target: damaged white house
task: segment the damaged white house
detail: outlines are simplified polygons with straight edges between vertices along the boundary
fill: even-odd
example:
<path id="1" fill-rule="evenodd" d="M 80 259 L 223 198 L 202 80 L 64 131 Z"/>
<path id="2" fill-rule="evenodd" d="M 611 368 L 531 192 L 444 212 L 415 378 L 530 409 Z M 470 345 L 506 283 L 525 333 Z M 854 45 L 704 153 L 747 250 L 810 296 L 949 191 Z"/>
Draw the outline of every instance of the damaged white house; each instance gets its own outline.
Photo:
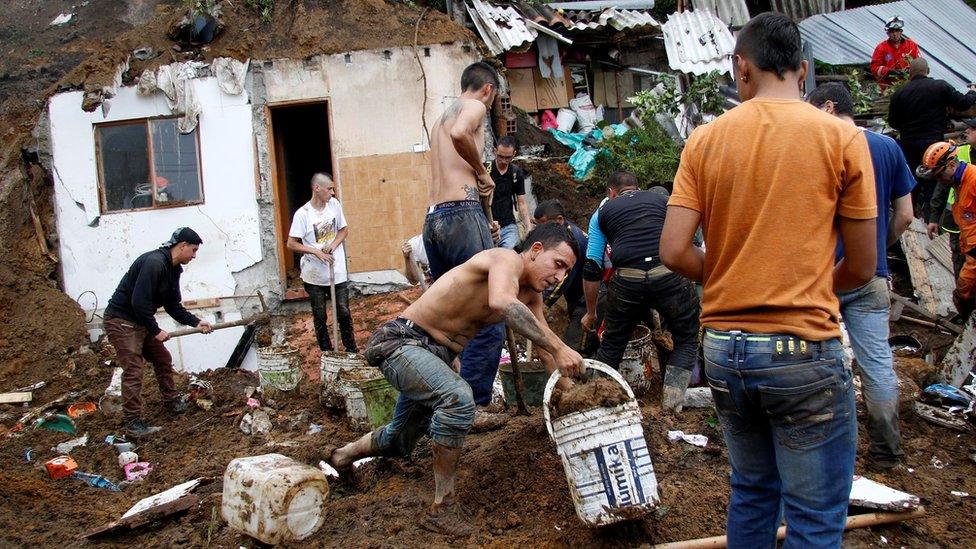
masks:
<path id="1" fill-rule="evenodd" d="M 426 204 L 429 158 L 426 131 L 459 93 L 460 72 L 480 57 L 470 43 L 456 42 L 415 48 L 405 47 L 243 63 L 223 58 L 208 64 L 176 63 L 142 74 L 139 86 L 119 86 L 101 108 L 85 112 L 83 91 L 60 92 L 49 100 L 47 120 L 64 291 L 88 313 L 100 315 L 122 275 L 137 255 L 161 245 L 177 227 L 190 226 L 205 240 L 196 260 L 187 267 L 182 278 L 183 297 L 199 307 L 192 312 L 213 322 L 236 320 L 260 308 L 255 293 L 260 290 L 272 305 L 301 294 L 296 257 L 284 247 L 293 212 L 310 198 L 309 179 L 317 171 L 333 172 L 350 228 L 346 249 L 353 280 L 367 283 L 399 280 L 402 265 L 401 242 L 421 231 Z M 168 341 L 178 367 L 190 372 L 224 366 L 245 329 L 241 327 Z M 177 328 L 165 313 L 158 316 L 164 330 Z M 244 367 L 254 364 L 253 350 Z"/>

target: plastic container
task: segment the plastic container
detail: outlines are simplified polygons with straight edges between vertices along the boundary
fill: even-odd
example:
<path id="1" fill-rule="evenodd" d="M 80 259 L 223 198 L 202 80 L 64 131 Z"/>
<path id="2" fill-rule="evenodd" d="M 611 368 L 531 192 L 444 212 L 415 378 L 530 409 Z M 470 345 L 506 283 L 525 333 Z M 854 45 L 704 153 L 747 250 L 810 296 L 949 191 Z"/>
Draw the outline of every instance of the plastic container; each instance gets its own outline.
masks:
<path id="1" fill-rule="evenodd" d="M 257 360 L 260 382 L 263 389 L 269 387 L 284 391 L 290 391 L 296 387 L 301 377 L 301 371 L 299 367 L 299 351 L 287 345 L 282 346 L 262 347 L 257 349 Z"/>
<path id="2" fill-rule="evenodd" d="M 369 424 L 373 428 L 383 426 L 392 420 L 396 403 L 399 395 L 398 391 L 384 378 L 378 378 L 364 381 L 359 383 Z"/>
<path id="3" fill-rule="evenodd" d="M 45 468 L 47 471 L 50 478 L 55 479 L 65 478 L 71 476 L 73 472 L 77 469 L 77 464 L 74 459 L 69 456 L 65 455 L 63 456 L 59 456 L 45 462 Z"/>
<path id="4" fill-rule="evenodd" d="M 320 367 L 320 381 L 322 385 L 322 391 L 321 395 L 322 401 L 326 406 L 340 408 L 345 407 L 345 399 L 340 390 L 339 382 L 339 373 L 347 371 L 359 371 L 371 369 L 362 356 L 356 353 L 334 352 L 322 352 Z M 368 379 L 370 378 L 360 375 L 357 379 Z"/>
<path id="5" fill-rule="evenodd" d="M 527 364 L 520 362 L 520 371 L 523 383 L 524 392 L 523 397 L 527 406 L 541 406 L 543 401 L 543 393 L 548 375 L 543 365 L 538 360 Z M 511 364 L 511 362 L 499 364 L 499 371 L 503 386 L 506 403 L 511 406 L 516 404 L 515 387 L 515 380 Z"/>
<path id="6" fill-rule="evenodd" d="M 329 486 L 324 473 L 320 470 L 279 454 L 269 454 L 258 456 L 238 458 L 231 461 L 226 469 L 223 481 L 221 516 L 231 527 L 267 544 L 275 544 L 306 539 L 320 528 L 325 518 L 323 507 L 328 498 Z"/>
<path id="7" fill-rule="evenodd" d="M 363 391 L 364 385 L 373 389 L 382 388 L 381 382 L 386 382 L 378 368 L 366 366 L 362 368 L 344 370 L 339 373 L 339 378 L 335 385 L 342 401 L 342 406 L 345 410 L 349 422 L 353 428 L 365 430 L 382 425 L 386 422 L 375 425 L 371 422 L 369 412 Z M 392 408 L 388 414 L 392 419 Z M 393 390 L 390 385 L 389 389 Z"/>
<path id="8" fill-rule="evenodd" d="M 555 442 L 564 468 L 577 514 L 584 523 L 590 526 L 600 526 L 633 519 L 638 519 L 653 511 L 659 502 L 656 479 L 641 425 L 641 414 L 632 391 L 620 374 L 603 364 L 592 360 L 584 360 L 586 367 L 606 374 L 625 388 L 630 400 L 618 406 L 607 408 L 597 408 L 571 413 L 555 419 L 551 418 L 549 403 L 553 388 L 560 377 L 558 370 L 552 374 L 545 388 L 543 412 L 549 435 Z"/>
<path id="9" fill-rule="evenodd" d="M 647 326 L 638 325 L 634 331 L 625 351 L 618 370 L 637 396 L 641 396 L 649 390 L 653 372 L 654 362 L 656 362 L 656 353 L 652 344 L 651 331 Z M 651 371 L 647 370 L 650 365 Z"/>
<path id="10" fill-rule="evenodd" d="M 565 132 L 571 132 L 577 120 L 577 114 L 573 110 L 565 108 L 560 108 L 557 112 L 556 121 L 557 119 L 557 130 Z"/>

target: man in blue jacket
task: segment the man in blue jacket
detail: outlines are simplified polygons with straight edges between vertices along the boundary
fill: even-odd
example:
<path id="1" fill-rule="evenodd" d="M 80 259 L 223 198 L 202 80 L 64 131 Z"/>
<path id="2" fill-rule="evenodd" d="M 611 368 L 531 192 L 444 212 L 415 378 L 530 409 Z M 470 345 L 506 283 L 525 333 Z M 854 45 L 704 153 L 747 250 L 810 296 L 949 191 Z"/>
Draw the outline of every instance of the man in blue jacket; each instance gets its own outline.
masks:
<path id="1" fill-rule="evenodd" d="M 211 325 L 190 313 L 182 306 L 179 280 L 184 266 L 194 259 L 202 240 L 196 232 L 185 226 L 176 230 L 170 239 L 158 248 L 140 255 L 123 277 L 105 309 L 104 328 L 110 342 L 116 350 L 118 363 L 123 369 L 122 385 L 123 413 L 126 433 L 135 437 L 145 436 L 160 431 L 160 427 L 150 426 L 141 418 L 142 408 L 141 392 L 144 363 L 151 362 L 164 402 L 169 410 L 176 413 L 186 411 L 186 400 L 176 391 L 173 373 L 172 357 L 163 344 L 171 336 L 160 328 L 155 318 L 156 310 L 162 306 L 172 318 L 181 324 L 201 328 L 202 333 L 211 333 Z"/>

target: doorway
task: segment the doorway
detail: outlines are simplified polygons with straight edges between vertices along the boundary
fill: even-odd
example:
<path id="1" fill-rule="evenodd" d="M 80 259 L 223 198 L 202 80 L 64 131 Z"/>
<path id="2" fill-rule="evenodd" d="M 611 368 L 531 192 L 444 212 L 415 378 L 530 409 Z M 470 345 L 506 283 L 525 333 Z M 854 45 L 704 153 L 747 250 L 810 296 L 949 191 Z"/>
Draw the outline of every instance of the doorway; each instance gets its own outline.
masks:
<path id="1" fill-rule="evenodd" d="M 287 290 L 302 289 L 299 268 L 299 254 L 289 251 L 285 245 L 294 213 L 311 198 L 310 180 L 316 172 L 334 173 L 333 168 L 328 105 L 326 101 L 297 103 L 269 107 L 273 157 L 273 175 L 280 264 L 279 269 Z"/>

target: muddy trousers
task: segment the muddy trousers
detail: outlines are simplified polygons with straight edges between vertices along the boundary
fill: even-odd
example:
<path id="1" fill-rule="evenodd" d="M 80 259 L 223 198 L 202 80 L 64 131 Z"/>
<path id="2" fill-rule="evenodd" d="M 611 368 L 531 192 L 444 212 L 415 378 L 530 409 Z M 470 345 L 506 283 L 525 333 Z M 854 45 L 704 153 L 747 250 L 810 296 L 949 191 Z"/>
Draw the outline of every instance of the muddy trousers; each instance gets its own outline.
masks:
<path id="1" fill-rule="evenodd" d="M 671 332 L 674 343 L 674 351 L 670 357 L 669 364 L 691 372 L 698 350 L 700 303 L 693 284 L 688 279 L 673 273 L 647 277 L 641 280 L 622 276 L 619 272 L 610 280 L 605 319 L 606 328 L 600 347 L 594 358 L 614 368 L 618 368 L 634 330 L 639 322 L 644 321 L 651 325 L 652 310 L 657 310 L 666 328 Z"/>
<path id="2" fill-rule="evenodd" d="M 321 351 L 334 351 L 327 322 L 327 312 L 331 295 L 330 287 L 304 283 L 305 289 L 309 296 L 317 342 Z M 348 282 L 343 282 L 335 285 L 336 299 L 336 310 L 338 318 L 340 335 L 344 347 L 347 352 L 358 352 L 355 337 L 355 331 L 349 305 L 349 295 Z"/>
<path id="3" fill-rule="evenodd" d="M 900 446 L 899 409 L 899 396 L 897 376 L 894 371 L 891 348 L 889 342 L 889 318 L 890 300 L 887 279 L 883 277 L 875 277 L 867 284 L 852 291 L 838 294 L 841 313 L 849 335 L 858 367 L 868 419 L 867 426 L 870 441 L 869 452 L 872 459 L 880 463 L 893 464 L 904 454 Z"/>
<path id="4" fill-rule="evenodd" d="M 164 401 L 174 401 L 179 395 L 175 388 L 174 373 L 171 355 L 162 342 L 149 335 L 147 329 L 132 322 L 116 317 L 107 317 L 104 323 L 104 328 L 110 343 L 115 347 L 118 365 L 123 368 L 122 384 L 123 414 L 125 422 L 137 419 L 141 416 L 143 404 L 141 397 L 143 377 L 143 367 L 147 361 L 152 364 L 162 397 Z"/>

